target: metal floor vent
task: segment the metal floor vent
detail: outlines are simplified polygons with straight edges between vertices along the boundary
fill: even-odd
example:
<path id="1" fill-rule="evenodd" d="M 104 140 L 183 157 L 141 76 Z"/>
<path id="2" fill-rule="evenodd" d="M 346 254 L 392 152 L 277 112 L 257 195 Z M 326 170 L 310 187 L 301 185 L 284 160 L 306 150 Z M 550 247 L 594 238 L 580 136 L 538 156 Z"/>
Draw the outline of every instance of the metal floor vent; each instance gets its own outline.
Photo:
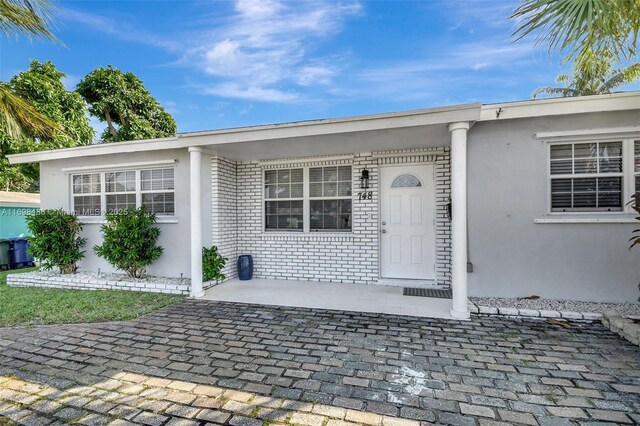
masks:
<path id="1" fill-rule="evenodd" d="M 417 288 L 403 287 L 403 296 L 411 296 L 426 297 L 435 298 L 452 299 L 452 291 L 449 289 L 439 289 L 421 288 Z"/>

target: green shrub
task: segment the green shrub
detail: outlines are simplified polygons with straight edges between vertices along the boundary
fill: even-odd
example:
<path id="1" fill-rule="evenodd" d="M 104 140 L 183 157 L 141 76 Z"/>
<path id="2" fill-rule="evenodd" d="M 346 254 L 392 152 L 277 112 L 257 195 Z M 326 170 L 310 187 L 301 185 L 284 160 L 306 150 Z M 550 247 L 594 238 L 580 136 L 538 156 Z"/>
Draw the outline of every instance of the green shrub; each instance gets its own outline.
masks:
<path id="1" fill-rule="evenodd" d="M 59 268 L 62 274 L 74 273 L 78 268 L 76 263 L 85 257 L 82 249 L 86 244 L 86 239 L 80 237 L 82 226 L 75 215 L 64 211 L 51 209 L 41 211 L 26 218 L 27 225 L 32 235 L 29 239 L 29 250 L 31 254 L 42 262 L 42 266 L 46 269 Z"/>
<path id="2" fill-rule="evenodd" d="M 219 254 L 217 246 L 213 246 L 210 248 L 203 247 L 202 253 L 203 281 L 208 281 L 215 280 L 216 282 L 225 279 L 225 275 L 221 273 L 228 259 Z"/>
<path id="3" fill-rule="evenodd" d="M 160 234 L 160 230 L 153 226 L 156 222 L 156 215 L 147 211 L 144 207 L 137 209 L 133 208 L 125 209 L 115 213 L 109 213 L 105 215 L 107 223 L 101 227 L 101 232 L 104 238 L 103 245 L 95 245 L 93 249 L 96 254 L 106 260 L 117 269 L 124 271 L 132 278 L 141 278 L 148 267 L 161 256 L 164 249 L 156 244 Z"/>

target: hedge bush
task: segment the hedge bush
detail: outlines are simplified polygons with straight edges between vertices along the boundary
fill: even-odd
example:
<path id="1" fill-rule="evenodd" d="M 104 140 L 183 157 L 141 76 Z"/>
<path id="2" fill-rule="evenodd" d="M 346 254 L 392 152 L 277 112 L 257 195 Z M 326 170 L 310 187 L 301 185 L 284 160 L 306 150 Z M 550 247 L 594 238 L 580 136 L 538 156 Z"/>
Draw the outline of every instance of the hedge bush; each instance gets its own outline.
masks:
<path id="1" fill-rule="evenodd" d="M 96 245 L 92 248 L 96 254 L 106 260 L 114 267 L 127 273 L 132 278 L 142 278 L 148 267 L 162 255 L 163 248 L 157 245 L 157 241 L 160 235 L 160 230 L 153 226 L 156 222 L 156 215 L 147 211 L 144 207 L 124 209 L 114 213 L 109 213 L 105 215 L 107 223 L 100 228 L 104 239 L 103 245 Z"/>
<path id="2" fill-rule="evenodd" d="M 217 246 L 213 246 L 210 248 L 203 247 L 202 256 L 203 277 L 203 281 L 208 281 L 215 280 L 216 282 L 225 279 L 225 275 L 221 273 L 228 259 L 219 254 Z"/>
<path id="3" fill-rule="evenodd" d="M 84 253 L 82 249 L 86 244 L 86 238 L 80 238 L 82 226 L 75 215 L 61 210 L 50 209 L 41 211 L 27 217 L 26 221 L 32 236 L 28 238 L 29 242 L 29 250 L 31 254 L 42 262 L 42 266 L 46 269 L 59 268 L 62 274 L 74 273 L 78 269 L 77 262 L 84 258 Z"/>

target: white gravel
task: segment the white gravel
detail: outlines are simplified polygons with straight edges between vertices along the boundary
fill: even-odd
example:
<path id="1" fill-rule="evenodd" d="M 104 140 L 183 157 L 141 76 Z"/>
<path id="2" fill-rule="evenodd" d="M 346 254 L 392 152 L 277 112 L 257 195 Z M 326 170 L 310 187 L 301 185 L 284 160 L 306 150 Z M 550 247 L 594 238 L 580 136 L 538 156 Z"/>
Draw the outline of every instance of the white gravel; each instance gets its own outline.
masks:
<path id="1" fill-rule="evenodd" d="M 153 283 L 162 284 L 183 284 L 189 282 L 190 278 L 179 278 L 156 276 L 146 275 L 142 278 L 132 278 L 123 273 L 103 273 L 80 271 L 73 274 L 61 274 L 57 271 L 53 270 L 38 270 L 30 273 L 46 277 L 75 277 L 80 280 L 83 279 L 98 279 L 108 281 L 133 282 Z"/>
<path id="2" fill-rule="evenodd" d="M 483 298 L 473 297 L 469 299 L 477 306 L 486 306 L 498 308 L 511 308 L 541 310 L 570 311 L 583 313 L 587 312 L 601 314 L 606 311 L 611 310 L 616 311 L 625 316 L 640 316 L 640 304 L 636 303 L 625 303 L 621 304 L 615 303 L 605 303 L 547 299 L 540 298 L 535 300 L 525 299 L 503 298 L 493 298 L 495 297 Z"/>

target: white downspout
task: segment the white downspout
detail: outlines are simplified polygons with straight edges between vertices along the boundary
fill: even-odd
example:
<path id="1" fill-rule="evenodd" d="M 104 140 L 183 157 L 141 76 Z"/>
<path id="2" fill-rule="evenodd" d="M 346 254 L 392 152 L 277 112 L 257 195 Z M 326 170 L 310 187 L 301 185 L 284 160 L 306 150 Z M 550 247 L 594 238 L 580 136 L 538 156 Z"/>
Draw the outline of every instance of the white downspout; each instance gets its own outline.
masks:
<path id="1" fill-rule="evenodd" d="M 449 314 L 455 319 L 470 319 L 470 313 L 468 306 L 467 275 L 467 134 L 470 127 L 470 122 L 457 122 L 449 124 L 449 130 L 451 134 L 451 188 L 452 210 L 451 230 L 452 240 L 452 307 Z"/>
<path id="2" fill-rule="evenodd" d="M 188 149 L 190 156 L 190 253 L 191 297 L 195 298 L 204 296 L 202 281 L 202 224 L 201 203 L 202 157 L 203 147 L 189 147 Z"/>

